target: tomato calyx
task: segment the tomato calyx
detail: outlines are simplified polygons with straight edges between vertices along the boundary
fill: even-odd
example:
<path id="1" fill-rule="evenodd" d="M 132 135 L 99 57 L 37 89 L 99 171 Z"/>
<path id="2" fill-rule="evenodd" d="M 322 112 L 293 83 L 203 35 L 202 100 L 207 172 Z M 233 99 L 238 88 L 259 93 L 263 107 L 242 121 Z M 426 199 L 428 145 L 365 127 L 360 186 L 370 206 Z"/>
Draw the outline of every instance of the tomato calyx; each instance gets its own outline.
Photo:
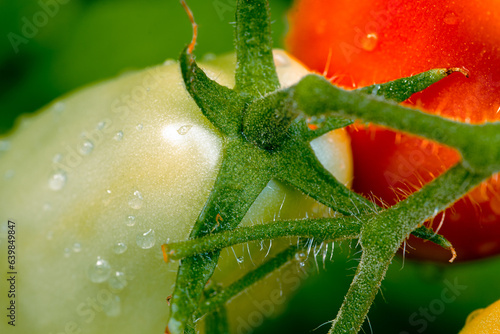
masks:
<path id="1" fill-rule="evenodd" d="M 240 1 L 237 8 L 236 43 L 237 66 L 235 75 L 236 84 L 234 89 L 222 86 L 207 76 L 197 65 L 189 45 L 180 56 L 181 71 L 187 90 L 208 120 L 219 130 L 225 139 L 223 143 L 223 159 L 212 191 L 190 234 L 192 239 L 236 228 L 250 207 L 271 179 L 277 179 L 292 185 L 338 211 L 348 214 L 354 211 L 354 207 L 362 204 L 357 200 L 349 199 L 350 190 L 334 178 L 318 161 L 309 143 L 314 137 L 304 121 L 299 121 L 288 124 L 286 133 L 279 145 L 279 150 L 268 150 L 256 145 L 254 141 L 249 141 L 243 133 L 245 114 L 254 109 L 256 114 L 265 115 L 268 109 L 254 108 L 261 102 L 253 103 L 265 95 L 276 91 L 279 87 L 271 46 L 269 9 L 267 1 Z M 193 255 L 183 259 L 179 268 L 176 286 L 171 299 L 171 312 L 168 326 L 171 333 L 180 333 L 195 321 L 193 317 L 203 296 L 204 286 L 216 268 L 219 250 Z M 262 125 L 260 118 L 255 122 Z"/>
<path id="2" fill-rule="evenodd" d="M 168 331 L 178 334 L 194 326 L 197 319 L 206 314 L 208 323 L 224 323 L 223 303 L 246 287 L 282 265 L 297 251 L 297 247 L 290 248 L 225 289 L 206 294 L 206 284 L 216 268 L 220 250 L 235 243 L 289 236 L 295 236 L 328 241 L 358 238 L 363 252 L 358 270 L 337 318 L 333 321 L 332 333 L 353 333 L 361 327 L 390 262 L 402 244 L 411 233 L 452 249 L 448 241 L 421 224 L 446 208 L 500 167 L 496 155 L 492 159 L 482 160 L 472 154 L 470 138 L 485 129 L 472 125 L 464 125 L 398 105 L 400 101 L 455 72 L 463 72 L 459 69 L 436 69 L 414 76 L 354 91 L 342 90 L 318 75 L 308 75 L 291 87 L 280 88 L 273 59 L 268 1 L 240 0 L 236 10 L 236 48 L 237 62 L 234 89 L 225 87 L 210 78 L 196 63 L 193 53 L 194 39 L 181 54 L 180 67 L 186 88 L 204 115 L 224 136 L 222 163 L 212 191 L 186 242 L 162 246 L 166 260 L 181 259 L 175 289 L 172 295 Z M 463 154 L 464 161 L 391 209 L 382 209 L 349 189 L 333 177 L 319 162 L 310 145 L 312 140 L 331 130 L 351 125 L 355 119 L 384 125 L 424 136 L 458 148 Z M 296 221 L 280 221 L 248 229 L 236 228 L 257 197 L 273 178 L 292 186 L 339 213 L 342 217 L 319 219 L 312 218 Z M 499 125 L 491 124 L 489 132 L 495 131 Z M 307 122 L 312 122 L 317 128 L 311 129 Z M 490 150 L 495 149 L 484 141 Z"/>

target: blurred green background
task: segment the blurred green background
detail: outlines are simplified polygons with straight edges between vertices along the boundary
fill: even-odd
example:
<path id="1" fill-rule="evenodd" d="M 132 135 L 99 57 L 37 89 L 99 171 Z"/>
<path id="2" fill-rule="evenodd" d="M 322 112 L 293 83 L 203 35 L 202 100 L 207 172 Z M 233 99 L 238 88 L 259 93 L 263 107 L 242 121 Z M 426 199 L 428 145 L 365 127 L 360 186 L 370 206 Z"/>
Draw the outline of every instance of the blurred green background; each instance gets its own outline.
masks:
<path id="1" fill-rule="evenodd" d="M 34 111 L 66 92 L 95 81 L 115 76 L 124 71 L 159 64 L 169 58 L 177 59 L 182 49 L 191 39 L 191 24 L 178 0 L 146 0 L 140 1 L 122 0 L 0 0 L 0 111 L 0 134 L 11 127 L 17 115 Z M 223 54 L 232 50 L 234 11 L 236 0 L 193 0 L 188 2 L 199 26 L 199 36 L 196 52 L 200 57 L 207 53 Z M 281 47 L 285 28 L 284 10 L 290 5 L 290 0 L 273 0 L 271 4 L 273 12 L 275 46 Z"/>
<path id="2" fill-rule="evenodd" d="M 142 68 L 160 63 L 169 58 L 176 58 L 191 36 L 191 26 L 178 0 L 40 0 L 0 0 L 0 133 L 9 131 L 18 115 L 35 111 L 55 98 L 81 86 L 117 75 L 124 71 Z M 467 314 L 500 298 L 500 260 L 493 259 L 466 264 L 438 265 L 412 262 L 407 260 L 405 264 L 398 258 L 392 266 L 377 298 L 363 329 L 365 333 L 457 333 L 464 323 Z M 319 275 L 315 270 L 297 293 L 289 301 L 285 314 L 275 319 L 267 319 L 261 328 L 255 329 L 254 333 L 326 333 L 331 325 L 327 321 L 333 319 L 352 279 L 357 261 L 356 249 L 344 248 L 335 252 L 334 261 L 326 260 L 325 270 L 319 258 Z M 208 53 L 221 54 L 232 50 L 232 25 L 235 0 L 190 0 L 189 4 L 199 25 L 199 35 L 196 53 L 200 57 Z M 275 47 L 282 47 L 287 24 L 284 14 L 291 4 L 291 0 L 271 0 Z M 448 284 L 459 284 L 458 294 L 451 295 Z M 452 302 L 444 302 L 443 291 L 456 299 Z"/>

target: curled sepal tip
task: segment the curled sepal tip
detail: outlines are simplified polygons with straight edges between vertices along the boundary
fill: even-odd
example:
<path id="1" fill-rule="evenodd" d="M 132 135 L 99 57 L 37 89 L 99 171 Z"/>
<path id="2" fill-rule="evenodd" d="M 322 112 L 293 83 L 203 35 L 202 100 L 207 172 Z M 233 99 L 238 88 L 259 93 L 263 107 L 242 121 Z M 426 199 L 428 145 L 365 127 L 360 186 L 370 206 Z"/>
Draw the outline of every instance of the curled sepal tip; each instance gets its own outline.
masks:
<path id="1" fill-rule="evenodd" d="M 192 39 L 190 43 L 187 48 L 187 52 L 192 55 L 196 43 L 198 32 L 198 26 L 196 22 L 195 21 L 193 13 L 187 4 L 185 0 L 180 0 L 180 2 L 184 9 L 192 25 L 193 33 Z"/>
<path id="2" fill-rule="evenodd" d="M 468 71 L 462 68 L 452 67 L 454 68 L 444 68 L 434 69 L 407 77 L 402 78 L 382 84 L 376 84 L 358 89 L 357 91 L 366 94 L 380 96 L 386 99 L 392 100 L 396 102 L 402 102 L 408 99 L 412 95 L 425 89 L 435 83 L 456 72 L 463 74 L 466 78 L 470 77 Z"/>
<path id="3" fill-rule="evenodd" d="M 425 226 L 421 226 L 412 232 L 412 235 L 421 239 L 433 242 L 437 245 L 451 251 L 452 255 L 451 259 L 448 261 L 451 263 L 457 258 L 457 254 L 450 241 L 449 241 L 443 236 L 437 233 L 431 229 Z"/>

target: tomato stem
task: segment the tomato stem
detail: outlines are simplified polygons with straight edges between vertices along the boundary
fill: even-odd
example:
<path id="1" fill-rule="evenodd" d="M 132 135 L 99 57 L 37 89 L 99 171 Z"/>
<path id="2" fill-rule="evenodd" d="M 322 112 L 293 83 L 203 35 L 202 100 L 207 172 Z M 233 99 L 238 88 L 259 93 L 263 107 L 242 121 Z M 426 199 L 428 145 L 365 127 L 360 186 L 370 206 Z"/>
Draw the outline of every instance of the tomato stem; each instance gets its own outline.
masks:
<path id="1" fill-rule="evenodd" d="M 456 165 L 421 189 L 411 195 L 405 200 L 364 222 L 361 230 L 360 241 L 363 253 L 353 281 L 329 333 L 335 334 L 346 333 L 358 333 L 379 288 L 382 280 L 392 259 L 403 241 L 421 224 L 437 212 L 444 210 L 470 190 L 485 179 L 487 175 L 478 175 L 472 173 L 460 165 Z"/>
<path id="2" fill-rule="evenodd" d="M 355 276 L 330 333 L 357 333 L 365 319 L 390 262 L 410 233 L 454 250 L 447 240 L 421 225 L 427 220 L 446 208 L 472 188 L 500 168 L 500 123 L 473 125 L 459 123 L 396 104 L 456 71 L 466 74 L 460 69 L 435 69 L 410 77 L 351 91 L 336 87 L 318 75 L 308 75 L 294 86 L 281 90 L 273 61 L 269 5 L 267 0 L 238 0 L 236 14 L 235 40 L 237 59 L 234 89 L 223 86 L 208 77 L 197 64 L 192 53 L 197 32 L 192 18 L 194 37 L 180 57 L 181 70 L 187 90 L 208 120 L 220 131 L 223 137 L 222 161 L 213 189 L 190 234 L 190 241 L 161 246 L 166 260 L 181 258 L 175 290 L 172 295 L 169 328 L 172 333 L 193 332 L 196 319 L 208 313 L 211 320 L 207 330 L 225 334 L 227 327 L 215 325 L 218 319 L 225 323 L 224 303 L 292 258 L 297 248 L 289 248 L 228 287 L 207 298 L 206 284 L 216 268 L 220 249 L 237 243 L 288 236 L 303 236 L 323 240 L 359 239 L 363 253 Z M 456 148 L 462 153 L 463 161 L 394 207 L 383 209 L 347 188 L 321 166 L 309 142 L 330 130 L 350 125 L 355 119 L 387 126 L 438 141 Z M 263 189 L 273 179 L 292 186 L 344 216 L 335 218 L 282 221 L 250 228 L 236 228 Z M 311 130 L 307 125 L 311 119 L 318 128 Z"/>
<path id="3" fill-rule="evenodd" d="M 500 171 L 500 143 L 500 122 L 475 125 L 450 120 L 439 116 L 426 113 L 416 109 L 405 107 L 379 97 L 368 96 L 357 91 L 348 91 L 334 86 L 324 78 L 316 75 L 308 75 L 295 86 L 290 88 L 299 107 L 306 115 L 315 117 L 334 116 L 341 116 L 371 122 L 398 130 L 421 136 L 455 148 L 461 153 L 463 159 L 462 163 L 468 169 L 474 172 L 492 174 Z"/>

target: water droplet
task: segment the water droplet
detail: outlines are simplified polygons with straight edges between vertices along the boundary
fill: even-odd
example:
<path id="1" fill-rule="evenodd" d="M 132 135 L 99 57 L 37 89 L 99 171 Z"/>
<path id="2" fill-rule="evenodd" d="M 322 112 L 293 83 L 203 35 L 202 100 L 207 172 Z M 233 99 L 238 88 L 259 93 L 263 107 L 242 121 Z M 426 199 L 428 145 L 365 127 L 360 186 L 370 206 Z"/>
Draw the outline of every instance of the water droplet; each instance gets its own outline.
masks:
<path id="1" fill-rule="evenodd" d="M 54 156 L 52 160 L 53 163 L 57 163 L 61 162 L 63 157 L 62 154 L 58 154 L 54 155 Z"/>
<path id="2" fill-rule="evenodd" d="M 172 59 L 169 59 L 165 60 L 163 64 L 164 66 L 168 66 L 176 64 L 176 61 Z"/>
<path id="3" fill-rule="evenodd" d="M 122 140 L 124 135 L 122 131 L 118 131 L 113 138 L 116 141 L 120 141 Z"/>
<path id="4" fill-rule="evenodd" d="M 97 257 L 97 261 L 89 267 L 88 272 L 88 276 L 92 283 L 100 283 L 104 282 L 110 277 L 111 273 L 111 267 L 108 262 L 100 257 Z"/>
<path id="5" fill-rule="evenodd" d="M 143 124 L 138 124 L 136 127 L 137 130 L 141 131 L 143 128 Z"/>
<path id="6" fill-rule="evenodd" d="M 58 102 L 54 104 L 53 108 L 54 112 L 59 114 L 63 112 L 65 110 L 65 106 L 66 107 L 64 102 Z"/>
<path id="7" fill-rule="evenodd" d="M 378 35 L 374 33 L 370 33 L 368 34 L 362 38 L 361 43 L 362 48 L 366 51 L 370 51 L 374 50 L 378 43 Z"/>
<path id="8" fill-rule="evenodd" d="M 98 123 L 96 128 L 97 130 L 101 130 L 105 128 L 108 123 L 106 121 L 102 121 Z"/>
<path id="9" fill-rule="evenodd" d="M 136 242 L 139 247 L 143 249 L 148 249 L 152 248 L 155 244 L 155 234 L 154 230 L 151 229 L 147 231 L 148 232 L 138 234 L 136 237 Z"/>
<path id="10" fill-rule="evenodd" d="M 113 295 L 108 303 L 103 305 L 103 309 L 107 316 L 110 317 L 116 317 L 120 315 L 121 313 L 121 302 L 119 296 Z"/>
<path id="11" fill-rule="evenodd" d="M 131 208 L 137 210 L 141 208 L 143 204 L 143 198 L 141 193 L 137 190 L 130 196 L 128 203 Z"/>
<path id="12" fill-rule="evenodd" d="M 10 141 L 4 140 L 0 140 L 0 153 L 3 152 L 5 152 L 9 150 L 11 146 L 11 145 Z"/>
<path id="13" fill-rule="evenodd" d="M 71 254 L 71 249 L 67 248 L 65 248 L 64 251 L 64 256 L 65 258 L 69 258 Z"/>
<path id="14" fill-rule="evenodd" d="M 303 266 L 305 265 L 303 265 L 304 261 L 307 259 L 307 254 L 303 252 L 298 252 L 300 253 L 296 253 L 295 256 L 296 261 L 300 262 L 300 265 Z"/>
<path id="15" fill-rule="evenodd" d="M 80 145 L 79 150 L 79 152 L 83 155 L 87 155 L 91 153 L 94 148 L 94 146 L 92 142 L 88 140 L 86 140 Z"/>
<path id="16" fill-rule="evenodd" d="M 186 135 L 192 127 L 192 125 L 184 125 L 180 127 L 177 131 L 180 135 Z"/>
<path id="17" fill-rule="evenodd" d="M 48 240 L 52 240 L 53 238 L 54 233 L 53 231 L 49 231 L 48 233 L 47 231 L 46 238 Z"/>
<path id="18" fill-rule="evenodd" d="M 74 243 L 73 248 L 72 246 L 73 252 L 78 253 L 82 250 L 81 244 L 79 243 Z"/>
<path id="19" fill-rule="evenodd" d="M 67 180 L 66 173 L 63 171 L 58 171 L 49 177 L 48 184 L 50 189 L 54 191 L 58 191 L 62 189 L 65 185 Z"/>
<path id="20" fill-rule="evenodd" d="M 42 208 L 43 208 L 43 211 L 48 211 L 52 210 L 52 208 L 51 204 L 47 203 L 45 203 Z"/>
<path id="21" fill-rule="evenodd" d="M 113 252 L 116 254 L 122 254 L 127 250 L 127 246 L 124 243 L 120 242 L 116 244 L 115 244 L 113 248 Z"/>
<path id="22" fill-rule="evenodd" d="M 126 220 L 126 225 L 130 227 L 135 225 L 135 221 L 136 217 L 132 215 L 129 215 Z"/>
<path id="23" fill-rule="evenodd" d="M 107 191 L 106 189 L 106 194 L 102 200 L 102 202 L 104 206 L 108 206 L 111 203 L 112 199 L 112 192 L 109 188 Z"/>
<path id="24" fill-rule="evenodd" d="M 126 287 L 127 283 L 127 280 L 124 273 L 119 271 L 117 271 L 109 278 L 108 283 L 111 288 L 117 290 L 121 290 Z"/>
<path id="25" fill-rule="evenodd" d="M 451 11 L 446 13 L 444 18 L 444 22 L 449 25 L 455 25 L 459 23 L 459 19 L 458 15 Z"/>
<path id="26" fill-rule="evenodd" d="M 236 258 L 237 262 L 241 264 L 242 263 L 244 262 L 244 258 L 245 257 L 241 256 Z"/>

